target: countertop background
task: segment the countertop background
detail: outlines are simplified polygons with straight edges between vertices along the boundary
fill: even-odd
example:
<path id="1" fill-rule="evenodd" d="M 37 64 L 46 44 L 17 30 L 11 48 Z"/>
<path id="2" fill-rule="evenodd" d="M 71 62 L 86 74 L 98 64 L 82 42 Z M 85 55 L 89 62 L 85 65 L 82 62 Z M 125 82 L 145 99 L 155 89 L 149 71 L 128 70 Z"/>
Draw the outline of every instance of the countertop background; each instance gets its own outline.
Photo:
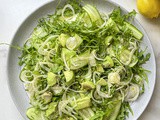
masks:
<path id="1" fill-rule="evenodd" d="M 39 7 L 51 0 L 0 0 L 0 43 L 10 43 L 13 36 L 19 26 L 23 21 L 26 17 Z M 157 66 L 157 79 L 153 96 L 148 106 L 144 112 L 139 119 L 140 120 L 159 120 L 160 118 L 160 95 L 159 91 L 160 87 L 160 39 L 160 18 L 151 20 L 145 18 L 138 13 L 136 17 L 141 24 L 147 32 L 153 46 L 156 58 Z M 18 111 L 15 106 L 10 95 L 7 83 L 7 76 L 6 76 L 8 47 L 8 46 L 3 45 L 1 46 L 0 47 L 0 120 L 23 120 L 23 119 Z M 129 11 L 133 10 L 134 8 L 137 12 L 136 4 L 136 0 L 111 0 L 122 6 Z"/>

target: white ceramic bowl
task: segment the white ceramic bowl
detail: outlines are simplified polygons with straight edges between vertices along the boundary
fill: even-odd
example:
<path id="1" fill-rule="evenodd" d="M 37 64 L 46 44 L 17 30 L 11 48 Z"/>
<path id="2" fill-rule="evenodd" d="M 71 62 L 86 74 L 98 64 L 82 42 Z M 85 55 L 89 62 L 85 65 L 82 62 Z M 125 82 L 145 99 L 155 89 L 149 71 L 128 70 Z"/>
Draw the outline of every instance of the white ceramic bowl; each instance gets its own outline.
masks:
<path id="1" fill-rule="evenodd" d="M 10 91 L 12 97 L 14 102 L 22 116 L 27 120 L 26 113 L 26 111 L 29 106 L 29 99 L 25 90 L 23 84 L 19 79 L 19 74 L 21 69 L 19 65 L 18 64 L 18 57 L 20 56 L 20 52 L 14 48 L 10 48 L 9 54 L 8 57 L 8 83 Z M 151 53 L 151 57 L 150 59 L 144 67 L 152 72 L 148 74 L 149 82 L 149 83 L 146 87 L 145 93 L 139 97 L 139 99 L 131 105 L 131 106 L 134 113 L 133 117 L 130 113 L 128 120 L 134 120 L 138 119 L 140 115 L 141 115 L 148 104 L 152 95 L 154 89 L 156 72 L 155 56 L 150 42 L 148 37 L 146 33 L 142 27 L 137 20 L 133 20 L 133 24 L 143 32 L 144 36 L 141 46 L 143 50 L 147 45 L 148 47 L 147 52 Z M 36 27 L 38 19 L 43 17 L 47 15 L 47 14 L 54 13 L 59 0 L 55 0 L 45 4 L 32 13 L 31 15 L 27 17 L 25 21 L 21 24 L 14 37 L 11 44 L 23 46 L 23 45 L 26 40 L 30 35 L 35 27 Z M 100 0 L 87 0 L 84 2 L 96 5 L 99 10 L 104 13 L 109 13 L 115 8 L 120 5 L 118 5 L 110 1 Z M 125 9 L 121 7 L 123 13 L 128 13 Z M 61 4 L 65 4 L 65 0 L 61 0 Z"/>

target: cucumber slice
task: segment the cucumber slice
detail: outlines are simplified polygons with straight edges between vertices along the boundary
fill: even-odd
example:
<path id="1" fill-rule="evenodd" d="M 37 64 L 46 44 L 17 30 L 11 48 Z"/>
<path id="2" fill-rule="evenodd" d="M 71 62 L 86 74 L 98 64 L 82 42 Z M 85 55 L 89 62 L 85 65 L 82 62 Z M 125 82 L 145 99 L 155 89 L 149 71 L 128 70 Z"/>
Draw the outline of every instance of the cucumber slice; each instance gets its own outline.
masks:
<path id="1" fill-rule="evenodd" d="M 92 22 L 88 14 L 88 13 L 85 12 L 83 15 L 83 20 L 85 23 L 86 28 L 87 27 L 91 27 L 92 26 Z"/>
<path id="2" fill-rule="evenodd" d="M 111 107 L 110 106 L 107 110 L 107 114 L 105 115 L 103 120 L 116 120 L 117 117 L 119 113 L 121 107 L 121 103 L 122 103 L 119 99 L 118 101 L 114 101 L 114 102 Z"/>
<path id="3" fill-rule="evenodd" d="M 138 60 L 138 58 L 134 55 L 133 55 L 131 63 L 130 62 L 129 67 L 133 67 L 137 64 Z"/>
<path id="4" fill-rule="evenodd" d="M 115 32 L 119 32 L 119 29 L 117 25 L 113 19 L 111 18 L 109 18 L 106 24 L 106 26 L 108 26 L 112 28 Z"/>
<path id="5" fill-rule="evenodd" d="M 134 37 L 140 40 L 141 40 L 143 36 L 142 32 L 137 29 L 136 27 L 131 24 L 127 22 L 124 22 L 124 23 L 128 29 L 132 31 Z"/>
<path id="6" fill-rule="evenodd" d="M 89 5 L 84 6 L 83 8 L 88 14 L 92 22 L 96 22 L 98 26 L 99 25 L 102 25 L 103 23 L 103 21 L 97 9 L 91 5 L 87 4 Z"/>

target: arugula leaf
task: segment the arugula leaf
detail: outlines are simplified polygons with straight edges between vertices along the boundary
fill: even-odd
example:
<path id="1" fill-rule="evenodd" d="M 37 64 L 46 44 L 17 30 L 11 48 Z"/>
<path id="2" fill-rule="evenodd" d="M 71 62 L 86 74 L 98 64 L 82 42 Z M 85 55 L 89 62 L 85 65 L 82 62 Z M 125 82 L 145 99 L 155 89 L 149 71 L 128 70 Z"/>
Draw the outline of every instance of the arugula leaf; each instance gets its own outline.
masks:
<path id="1" fill-rule="evenodd" d="M 133 112 L 131 108 L 130 107 L 129 103 L 127 102 L 123 102 L 118 116 L 116 120 L 125 120 L 126 118 L 127 116 L 128 118 L 129 112 L 129 110 L 132 114 L 133 116 Z"/>

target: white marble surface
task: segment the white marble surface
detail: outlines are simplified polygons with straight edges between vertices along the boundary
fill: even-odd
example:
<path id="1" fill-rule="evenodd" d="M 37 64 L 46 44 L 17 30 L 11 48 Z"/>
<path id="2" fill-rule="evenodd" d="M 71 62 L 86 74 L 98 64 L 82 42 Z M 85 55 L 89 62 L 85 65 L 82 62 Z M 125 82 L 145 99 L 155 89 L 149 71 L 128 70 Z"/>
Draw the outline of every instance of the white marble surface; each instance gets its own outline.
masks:
<path id="1" fill-rule="evenodd" d="M 0 43 L 4 42 L 6 43 L 10 43 L 13 36 L 18 27 L 27 16 L 31 13 L 37 8 L 45 3 L 51 0 L 0 0 Z M 158 19 L 150 20 L 145 18 L 139 14 L 138 13 L 137 18 L 148 34 L 154 49 L 156 58 L 157 66 L 157 80 L 154 93 L 152 98 L 147 108 L 144 112 L 139 119 L 140 120 L 159 120 L 160 116 L 160 96 L 159 92 L 160 84 L 160 73 L 159 75 L 160 69 L 160 18 Z M 6 72 L 7 58 L 8 50 L 8 46 L 0 46 L 0 120 L 23 120 L 23 119 L 17 110 L 11 98 L 8 88 L 6 78 L 7 80 Z M 136 0 L 112 0 L 114 1 L 125 8 L 129 11 L 133 10 L 134 8 L 137 12 L 136 4 Z"/>

